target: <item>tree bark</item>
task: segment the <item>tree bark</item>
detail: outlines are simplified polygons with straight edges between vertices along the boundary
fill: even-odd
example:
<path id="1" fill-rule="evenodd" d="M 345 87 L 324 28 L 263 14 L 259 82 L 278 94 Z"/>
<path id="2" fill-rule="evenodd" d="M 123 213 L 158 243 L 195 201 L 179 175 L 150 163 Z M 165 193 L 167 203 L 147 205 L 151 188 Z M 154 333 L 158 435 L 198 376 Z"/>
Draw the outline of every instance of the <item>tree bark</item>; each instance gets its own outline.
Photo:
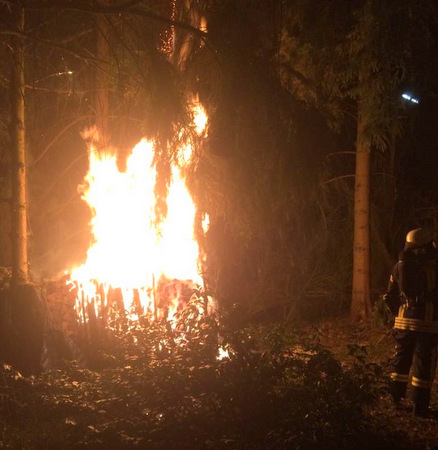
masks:
<path id="1" fill-rule="evenodd" d="M 371 308 L 370 307 L 370 174 L 371 144 L 366 132 L 366 122 L 363 107 L 359 101 L 358 112 L 355 179 L 354 206 L 354 238 L 353 261 L 352 302 L 351 301 L 350 318 L 352 322 L 358 322 L 367 319 Z"/>
<path id="2" fill-rule="evenodd" d="M 11 37 L 12 60 L 11 81 L 10 91 L 11 95 L 11 105 L 9 130 L 11 143 L 11 150 L 12 216 L 12 281 L 15 286 L 29 283 L 29 273 L 27 249 L 27 212 L 26 189 L 26 152 L 25 129 L 25 101 L 24 97 L 25 83 L 24 71 L 25 49 L 24 27 L 25 23 L 24 9 L 19 7 L 11 7 L 11 18 L 17 34 Z"/>

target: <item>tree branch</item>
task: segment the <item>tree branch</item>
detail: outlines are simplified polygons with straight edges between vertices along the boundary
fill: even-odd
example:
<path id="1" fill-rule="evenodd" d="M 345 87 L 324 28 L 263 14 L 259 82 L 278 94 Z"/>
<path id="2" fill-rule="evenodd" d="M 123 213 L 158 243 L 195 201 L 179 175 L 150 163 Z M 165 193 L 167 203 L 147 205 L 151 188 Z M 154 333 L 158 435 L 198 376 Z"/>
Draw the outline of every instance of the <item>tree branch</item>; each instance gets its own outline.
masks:
<path id="1" fill-rule="evenodd" d="M 356 152 L 354 151 L 340 151 L 338 152 L 333 152 L 329 153 L 326 155 L 327 157 L 331 156 L 347 154 L 352 155 L 356 155 Z"/>
<path id="2" fill-rule="evenodd" d="M 76 164 L 84 158 L 87 157 L 87 153 L 82 153 L 84 154 L 81 154 L 72 161 L 71 162 L 59 175 L 45 191 L 36 201 L 35 205 L 39 206 L 44 199 L 48 196 L 55 187 L 57 184 L 74 166 Z"/>
<path id="3" fill-rule="evenodd" d="M 324 184 L 327 184 L 331 182 L 347 178 L 355 178 L 355 174 L 346 174 L 348 175 L 344 175 L 336 177 L 330 179 L 325 181 Z"/>
<path id="4" fill-rule="evenodd" d="M 84 119 L 83 117 L 78 117 L 75 119 L 66 126 L 48 143 L 44 149 L 37 158 L 33 161 L 32 166 L 35 166 L 44 156 L 55 142 L 69 129 L 76 124 Z"/>
<path id="5" fill-rule="evenodd" d="M 91 55 L 87 57 L 79 54 L 62 45 L 50 40 L 40 39 L 34 37 L 30 37 L 26 35 L 27 40 L 43 45 L 56 48 L 70 54 L 75 57 L 88 63 L 93 63 L 100 62 L 99 59 Z M 0 34 L 16 36 L 25 35 L 25 33 L 20 33 L 9 31 L 2 31 Z"/>
<path id="6" fill-rule="evenodd" d="M 185 30 L 205 40 L 207 33 L 186 23 L 168 18 L 156 13 L 149 9 L 142 9 L 134 6 L 141 4 L 143 0 L 130 0 L 122 2 L 117 5 L 101 5 L 95 1 L 91 2 L 87 0 L 85 1 L 41 0 L 37 1 L 33 0 L 20 0 L 19 2 L 22 7 L 30 10 L 51 9 L 62 9 L 81 12 L 85 12 L 93 14 L 119 14 L 124 13 L 143 17 L 164 23 L 170 26 L 174 26 Z M 18 1 L 10 0 L 3 0 L 3 4 L 16 5 Z"/>

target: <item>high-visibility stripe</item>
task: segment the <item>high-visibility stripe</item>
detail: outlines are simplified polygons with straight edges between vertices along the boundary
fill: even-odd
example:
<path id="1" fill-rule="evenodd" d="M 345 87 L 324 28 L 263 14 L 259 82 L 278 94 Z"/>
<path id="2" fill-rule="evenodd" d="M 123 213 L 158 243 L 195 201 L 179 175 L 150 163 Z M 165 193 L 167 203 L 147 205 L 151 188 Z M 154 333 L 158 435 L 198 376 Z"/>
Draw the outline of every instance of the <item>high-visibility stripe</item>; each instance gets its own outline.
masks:
<path id="1" fill-rule="evenodd" d="M 425 329 L 432 330 L 436 329 L 438 327 L 438 323 L 436 324 L 431 325 L 431 324 L 426 322 L 423 320 L 418 320 L 414 322 L 410 320 L 402 319 L 400 319 L 394 322 L 394 323 L 398 325 L 414 326 Z"/>
<path id="2" fill-rule="evenodd" d="M 420 388 L 431 389 L 433 382 L 430 380 L 424 380 L 413 376 L 411 382 L 412 386 L 418 387 Z"/>
<path id="3" fill-rule="evenodd" d="M 418 331 L 432 333 L 438 333 L 438 321 L 434 321 L 428 320 L 429 321 L 418 319 L 414 319 L 402 317 L 396 317 L 394 324 L 394 329 L 408 330 L 413 331 Z"/>
<path id="4" fill-rule="evenodd" d="M 408 383 L 409 381 L 409 374 L 402 374 L 394 372 L 390 374 L 390 376 L 391 380 L 404 383 Z"/>
<path id="5" fill-rule="evenodd" d="M 406 304 L 401 304 L 399 308 L 398 317 L 403 318 L 404 316 L 404 314 L 406 310 Z"/>
<path id="6" fill-rule="evenodd" d="M 419 325 L 425 328 L 434 328 L 438 327 L 438 321 L 428 321 L 419 319 L 407 318 L 402 318 L 396 317 L 395 319 L 397 322 L 409 324 L 414 324 Z"/>

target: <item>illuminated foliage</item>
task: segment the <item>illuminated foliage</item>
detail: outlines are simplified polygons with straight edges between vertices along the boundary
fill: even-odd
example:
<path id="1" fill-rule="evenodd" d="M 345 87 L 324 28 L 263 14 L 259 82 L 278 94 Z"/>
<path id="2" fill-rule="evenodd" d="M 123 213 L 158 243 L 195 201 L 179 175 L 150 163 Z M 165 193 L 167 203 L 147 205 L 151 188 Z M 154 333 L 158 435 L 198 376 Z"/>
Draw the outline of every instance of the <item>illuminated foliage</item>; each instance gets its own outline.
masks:
<path id="1" fill-rule="evenodd" d="M 378 365 L 366 362 L 364 347 L 352 346 L 350 353 L 355 362 L 352 370 L 343 369 L 332 353 L 311 342 L 308 337 L 283 327 L 253 327 L 231 332 L 216 317 L 200 317 L 190 304 L 182 313 L 185 325 L 183 330 L 173 330 L 164 322 L 139 321 L 128 333 L 123 321 L 117 322 L 108 347 L 101 353 L 100 369 L 88 370 L 72 364 L 61 370 L 50 371 L 37 378 L 23 378 L 7 365 L 0 371 L 2 438 L 6 445 L 25 449 L 39 447 L 50 448 L 62 441 L 65 448 L 121 448 L 188 449 L 249 448 L 260 449 L 317 448 L 339 448 L 339 442 L 362 449 L 361 436 L 355 432 L 360 424 L 366 428 L 368 421 L 362 408 L 373 404 L 383 383 Z M 368 428 L 367 444 L 391 442 L 391 437 L 376 428 Z M 229 351 L 229 358 L 217 359 L 218 331 L 222 345 Z"/>

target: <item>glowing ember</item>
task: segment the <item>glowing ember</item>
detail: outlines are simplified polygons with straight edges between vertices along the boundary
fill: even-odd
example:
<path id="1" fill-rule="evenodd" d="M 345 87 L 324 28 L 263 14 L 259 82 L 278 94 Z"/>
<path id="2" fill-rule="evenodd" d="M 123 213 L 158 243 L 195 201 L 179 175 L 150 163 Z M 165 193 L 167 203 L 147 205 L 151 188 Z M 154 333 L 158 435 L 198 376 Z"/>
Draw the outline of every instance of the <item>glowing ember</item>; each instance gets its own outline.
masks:
<path id="1" fill-rule="evenodd" d="M 77 289 L 76 310 L 80 320 L 86 323 L 92 316 L 105 320 L 115 309 L 124 309 L 133 320 L 140 314 L 150 312 L 159 317 L 172 317 L 179 305 L 189 300 L 193 287 L 202 286 L 202 279 L 199 274 L 199 248 L 194 236 L 195 205 L 185 184 L 182 170 L 190 161 L 192 150 L 192 141 L 181 132 L 180 137 L 183 143 L 179 151 L 178 164 L 172 167 L 172 177 L 167 199 L 168 214 L 165 220 L 157 226 L 154 211 L 156 203 L 154 192 L 156 177 L 154 161 L 154 142 L 143 139 L 135 146 L 127 160 L 126 171 L 122 172 L 118 169 L 116 153 L 110 149 L 105 152 L 97 151 L 93 144 L 89 144 L 89 170 L 80 189 L 83 200 L 87 202 L 92 212 L 91 227 L 93 241 L 87 253 L 86 263 L 71 272 L 70 283 Z M 193 110 L 194 128 L 199 136 L 206 136 L 207 117 L 201 105 L 195 104 Z M 208 216 L 203 221 L 208 224 Z"/>
<path id="2" fill-rule="evenodd" d="M 219 346 L 218 349 L 218 353 L 217 360 L 221 360 L 230 359 L 229 350 L 221 346 Z"/>

